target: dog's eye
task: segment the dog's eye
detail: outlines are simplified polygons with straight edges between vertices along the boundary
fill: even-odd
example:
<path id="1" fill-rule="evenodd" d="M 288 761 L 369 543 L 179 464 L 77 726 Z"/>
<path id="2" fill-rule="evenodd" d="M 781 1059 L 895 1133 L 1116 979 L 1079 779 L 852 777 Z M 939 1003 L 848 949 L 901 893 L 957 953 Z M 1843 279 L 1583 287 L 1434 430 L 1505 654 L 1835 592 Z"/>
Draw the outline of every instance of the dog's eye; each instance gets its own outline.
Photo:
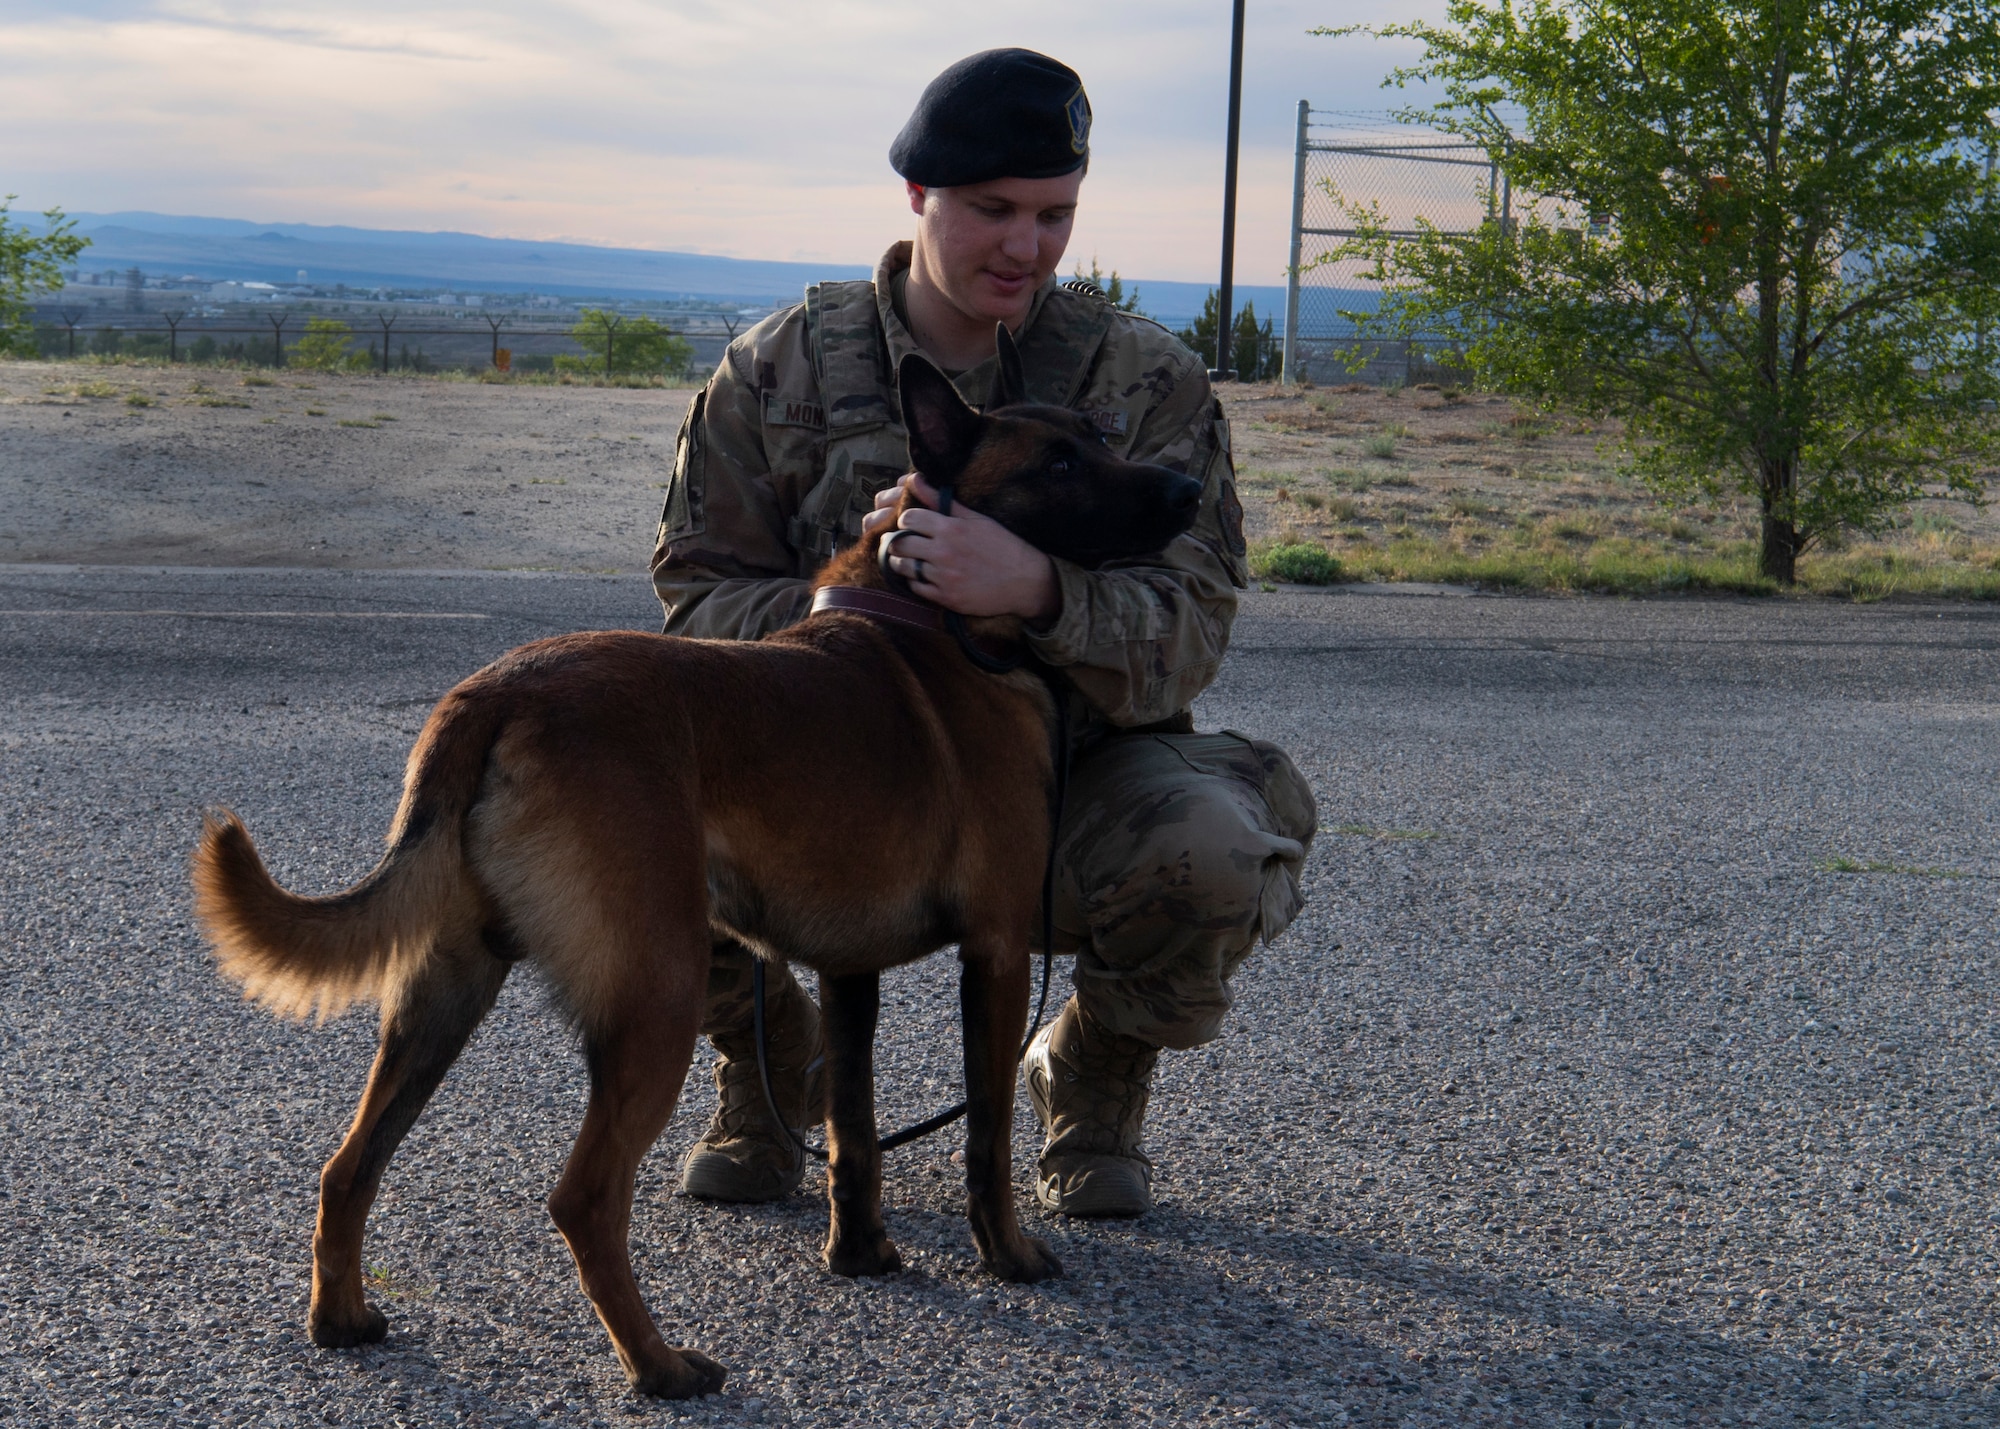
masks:
<path id="1" fill-rule="evenodd" d="M 1072 466 L 1067 459 L 1058 458 L 1050 463 L 1047 469 L 1050 474 L 1057 476 L 1067 476 Z"/>

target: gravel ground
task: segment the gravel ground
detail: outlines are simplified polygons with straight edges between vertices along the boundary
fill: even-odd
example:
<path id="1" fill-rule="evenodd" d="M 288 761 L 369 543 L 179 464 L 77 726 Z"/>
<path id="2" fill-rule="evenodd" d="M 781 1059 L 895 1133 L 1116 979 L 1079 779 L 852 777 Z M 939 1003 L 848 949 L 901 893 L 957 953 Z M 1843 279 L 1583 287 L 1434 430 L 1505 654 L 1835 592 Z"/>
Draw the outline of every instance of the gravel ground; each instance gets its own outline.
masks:
<path id="1" fill-rule="evenodd" d="M 911 1269 L 884 1282 L 844 1283 L 817 1268 L 825 1211 L 815 1188 L 771 1208 L 714 1208 L 673 1196 L 674 1170 L 712 1103 L 697 1083 L 644 1170 L 634 1231 L 640 1277 L 668 1333 L 727 1361 L 725 1394 L 681 1407 L 631 1397 L 541 1207 L 581 1114 L 581 1066 L 529 978 L 515 980 L 392 1167 L 367 1250 L 392 1333 L 380 1348 L 320 1353 L 302 1335 L 317 1168 L 342 1134 L 373 1048 L 368 1017 L 294 1029 L 245 1006 L 212 973 L 188 917 L 185 864 L 203 803 L 234 804 L 294 887 L 331 889 L 364 871 L 388 821 L 408 740 L 441 690 L 507 646 L 548 632 L 655 622 L 643 580 L 589 576 L 0 568 L 0 1126 L 0 1424 L 814 1424 L 1997 1424 L 1994 942 L 2000 611 L 1976 607 L 1472 599 L 1372 592 L 1251 594 L 1226 673 L 1197 713 L 1292 748 L 1322 798 L 1307 914 L 1241 973 L 1238 1014 L 1217 1045 L 1164 1060 L 1149 1126 L 1161 1207 L 1137 1225 L 1047 1224 L 1069 1277 L 1032 1289 L 987 1281 L 972 1258 L 945 1136 L 890 1157 L 887 1216 Z M 929 1110 L 957 1079 L 949 965 L 934 962 L 891 979 L 882 1031 L 885 1118 Z"/>

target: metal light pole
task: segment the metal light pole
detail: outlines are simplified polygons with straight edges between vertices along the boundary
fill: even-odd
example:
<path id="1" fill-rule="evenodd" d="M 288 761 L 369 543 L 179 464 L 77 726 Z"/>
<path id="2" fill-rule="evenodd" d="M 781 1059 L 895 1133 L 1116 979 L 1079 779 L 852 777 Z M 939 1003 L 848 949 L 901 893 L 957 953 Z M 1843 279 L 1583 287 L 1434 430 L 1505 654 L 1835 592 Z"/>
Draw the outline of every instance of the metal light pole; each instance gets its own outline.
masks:
<path id="1" fill-rule="evenodd" d="M 1234 381 L 1237 375 L 1230 367 L 1234 256 L 1245 0 L 1234 0 L 1233 15 L 1221 263 L 1215 367 L 1209 373 L 1213 381 Z"/>

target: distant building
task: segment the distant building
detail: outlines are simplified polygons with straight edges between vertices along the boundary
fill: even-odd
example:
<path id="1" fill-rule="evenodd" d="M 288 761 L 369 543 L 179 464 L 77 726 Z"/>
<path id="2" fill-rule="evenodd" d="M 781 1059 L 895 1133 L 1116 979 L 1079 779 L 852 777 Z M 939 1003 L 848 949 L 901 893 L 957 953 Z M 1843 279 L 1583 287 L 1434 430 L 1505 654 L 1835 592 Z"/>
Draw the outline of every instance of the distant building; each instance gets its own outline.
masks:
<path id="1" fill-rule="evenodd" d="M 212 284 L 207 295 L 211 301 L 223 302 L 232 301 L 268 301 L 276 296 L 277 290 L 273 284 L 257 281 L 227 281 Z"/>

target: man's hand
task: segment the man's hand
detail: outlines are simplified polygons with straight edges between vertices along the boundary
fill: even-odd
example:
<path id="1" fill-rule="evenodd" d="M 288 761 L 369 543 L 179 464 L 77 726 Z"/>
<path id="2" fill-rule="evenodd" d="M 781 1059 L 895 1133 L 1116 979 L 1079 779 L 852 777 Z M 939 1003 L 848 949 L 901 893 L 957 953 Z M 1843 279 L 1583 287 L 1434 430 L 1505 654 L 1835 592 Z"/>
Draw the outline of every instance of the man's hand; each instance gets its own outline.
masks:
<path id="1" fill-rule="evenodd" d="M 993 520 L 956 504 L 949 516 L 937 513 L 938 492 L 919 475 L 910 472 L 875 496 L 875 509 L 864 517 L 863 537 L 890 528 L 894 508 L 907 490 L 913 502 L 896 524 L 913 534 L 895 540 L 889 567 L 910 582 L 917 595 L 968 617 L 1014 615 L 1045 625 L 1061 612 L 1061 592 L 1052 560 Z"/>

